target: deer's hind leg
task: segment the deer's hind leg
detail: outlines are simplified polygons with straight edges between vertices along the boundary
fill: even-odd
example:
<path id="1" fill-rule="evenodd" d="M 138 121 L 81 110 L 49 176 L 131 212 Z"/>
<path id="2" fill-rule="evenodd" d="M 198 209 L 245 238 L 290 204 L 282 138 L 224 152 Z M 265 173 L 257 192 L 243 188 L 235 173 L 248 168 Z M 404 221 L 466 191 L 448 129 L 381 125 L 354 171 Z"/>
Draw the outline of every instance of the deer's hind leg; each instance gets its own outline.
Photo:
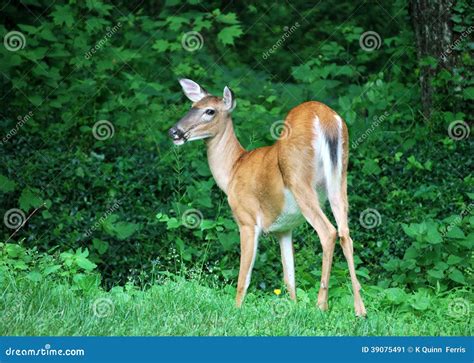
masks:
<path id="1" fill-rule="evenodd" d="M 347 262 L 351 280 L 354 296 L 354 304 L 355 314 L 358 316 L 366 316 L 366 311 L 360 292 L 361 287 L 356 275 L 354 263 L 353 250 L 353 242 L 349 234 L 348 219 L 347 181 L 344 173 L 341 182 L 341 186 L 339 190 L 336 190 L 328 195 L 328 197 L 332 211 L 338 227 L 338 232 L 342 249 Z"/>
<path id="2" fill-rule="evenodd" d="M 317 233 L 319 237 L 323 252 L 322 270 L 320 286 L 317 304 L 321 310 L 328 310 L 328 291 L 329 281 L 332 264 L 333 256 L 337 234 L 336 230 L 322 210 L 319 202 L 317 193 L 311 184 L 303 185 L 299 185 L 295 183 L 291 190 L 300 208 L 303 215 Z"/>

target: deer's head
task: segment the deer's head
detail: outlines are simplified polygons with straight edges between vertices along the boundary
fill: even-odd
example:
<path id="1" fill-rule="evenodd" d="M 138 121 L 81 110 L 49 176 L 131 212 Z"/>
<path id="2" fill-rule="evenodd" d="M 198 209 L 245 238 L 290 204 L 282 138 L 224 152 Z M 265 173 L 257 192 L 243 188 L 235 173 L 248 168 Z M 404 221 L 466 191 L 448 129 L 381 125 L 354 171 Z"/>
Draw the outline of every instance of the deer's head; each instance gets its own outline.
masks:
<path id="1" fill-rule="evenodd" d="M 195 82 L 188 79 L 179 80 L 186 97 L 193 102 L 192 107 L 188 113 L 170 129 L 168 133 L 175 145 L 181 145 L 188 141 L 211 138 L 217 135 L 225 129 L 226 123 L 230 121 L 229 115 L 235 107 L 236 103 L 232 91 L 226 86 L 224 89 L 222 98 L 211 95 Z"/>

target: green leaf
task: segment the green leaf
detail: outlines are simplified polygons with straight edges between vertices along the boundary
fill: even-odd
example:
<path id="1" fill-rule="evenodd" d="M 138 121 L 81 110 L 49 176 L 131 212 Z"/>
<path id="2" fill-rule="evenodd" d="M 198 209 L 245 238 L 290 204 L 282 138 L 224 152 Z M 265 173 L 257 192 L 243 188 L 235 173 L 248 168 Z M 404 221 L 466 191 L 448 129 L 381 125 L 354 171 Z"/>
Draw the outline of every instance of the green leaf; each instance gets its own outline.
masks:
<path id="1" fill-rule="evenodd" d="M 38 28 L 30 25 L 20 24 L 18 24 L 18 28 L 19 28 L 23 31 L 29 34 L 36 34 L 38 32 Z"/>
<path id="2" fill-rule="evenodd" d="M 443 240 L 441 235 L 438 230 L 438 224 L 434 222 L 428 222 L 427 225 L 427 242 L 431 244 L 437 244 L 442 242 Z"/>
<path id="3" fill-rule="evenodd" d="M 386 262 L 383 266 L 386 270 L 392 272 L 397 270 L 399 265 L 400 261 L 399 259 L 393 258 L 394 259 L 390 259 L 387 263 Z"/>
<path id="4" fill-rule="evenodd" d="M 469 87 L 465 89 L 464 88 L 463 95 L 466 100 L 474 100 L 474 87 Z"/>
<path id="5" fill-rule="evenodd" d="M 420 65 L 423 66 L 429 66 L 434 69 L 437 65 L 438 64 L 438 60 L 435 58 L 431 56 L 429 56 L 422 58 L 420 61 Z"/>
<path id="6" fill-rule="evenodd" d="M 456 243 L 469 249 L 473 248 L 474 244 L 474 232 L 472 232 L 464 239 L 462 239 L 456 240 Z"/>
<path id="7" fill-rule="evenodd" d="M 447 260 L 447 264 L 451 265 L 455 265 L 459 263 L 463 260 L 463 258 L 455 255 L 449 255 L 448 259 Z"/>
<path id="8" fill-rule="evenodd" d="M 166 221 L 167 223 L 167 229 L 175 229 L 180 227 L 181 226 L 181 222 L 177 218 L 173 217 L 171 218 L 170 218 Z"/>
<path id="9" fill-rule="evenodd" d="M 442 271 L 446 270 L 449 266 L 448 264 L 442 261 L 439 261 L 434 265 L 435 269 Z"/>
<path id="10" fill-rule="evenodd" d="M 108 250 L 109 246 L 108 242 L 100 240 L 96 238 L 95 237 L 92 241 L 94 247 L 97 251 L 98 253 L 102 255 L 103 254 Z"/>
<path id="11" fill-rule="evenodd" d="M 38 282 L 42 280 L 42 276 L 40 272 L 36 271 L 29 272 L 26 276 L 29 280 L 34 282 Z"/>
<path id="12" fill-rule="evenodd" d="M 53 266 L 49 266 L 44 270 L 44 274 L 47 275 L 57 272 L 61 267 L 61 265 L 51 265 Z"/>
<path id="13" fill-rule="evenodd" d="M 423 311 L 428 309 L 430 305 L 430 301 L 429 297 L 418 293 L 411 297 L 410 306 L 412 307 L 416 310 Z"/>
<path id="14" fill-rule="evenodd" d="M 201 230 L 211 229 L 215 227 L 216 226 L 216 222 L 213 220 L 211 220 L 203 219 L 199 226 Z"/>
<path id="15" fill-rule="evenodd" d="M 119 222 L 114 224 L 114 228 L 115 234 L 118 239 L 123 240 L 128 238 L 135 233 L 138 229 L 139 225 L 134 223 L 124 222 Z"/>
<path id="16" fill-rule="evenodd" d="M 28 96 L 29 101 L 35 106 L 40 106 L 43 102 L 43 98 L 40 96 L 38 95 Z"/>
<path id="17" fill-rule="evenodd" d="M 76 259 L 76 261 L 77 265 L 87 271 L 90 271 L 97 267 L 97 265 L 89 260 L 85 257 L 81 256 L 77 256 Z"/>
<path id="18" fill-rule="evenodd" d="M 431 269 L 427 271 L 428 275 L 429 275 L 434 278 L 438 279 L 442 279 L 444 276 L 444 275 L 443 271 L 432 269 Z"/>
<path id="19" fill-rule="evenodd" d="M 8 255 L 13 258 L 17 258 L 22 255 L 25 254 L 25 248 L 19 245 L 11 243 L 7 243 L 5 246 L 5 250 Z"/>
<path id="20" fill-rule="evenodd" d="M 35 193 L 32 189 L 26 188 L 22 191 L 22 193 L 19 199 L 19 204 L 21 209 L 25 211 L 28 211 L 31 207 L 36 208 L 40 206 L 43 202 L 41 198 L 39 197 L 38 193 Z"/>
<path id="21" fill-rule="evenodd" d="M 388 300 L 394 304 L 399 305 L 397 304 L 401 304 L 406 301 L 407 295 L 401 288 L 390 288 L 385 290 L 385 294 Z"/>
<path id="22" fill-rule="evenodd" d="M 369 175 L 373 174 L 374 175 L 378 175 L 381 173 L 381 169 L 376 161 L 377 160 L 375 160 L 371 158 L 367 158 L 366 160 L 365 158 L 364 165 L 362 171 L 365 173 L 363 174 Z"/>
<path id="23" fill-rule="evenodd" d="M 161 39 L 157 39 L 159 40 L 156 40 L 152 47 L 152 48 L 156 50 L 160 53 L 164 52 L 169 48 L 170 44 L 167 40 Z"/>
<path id="24" fill-rule="evenodd" d="M 231 231 L 233 232 L 223 233 L 218 233 L 217 236 L 220 243 L 223 247 L 224 251 L 228 251 L 232 249 L 233 247 L 238 245 L 239 241 L 239 234 L 235 231 Z"/>
<path id="25" fill-rule="evenodd" d="M 461 284 L 465 284 L 466 283 L 465 280 L 463 273 L 459 270 L 455 268 L 454 268 L 449 275 L 449 278 L 452 280 Z"/>
<path id="26" fill-rule="evenodd" d="M 75 274 L 73 278 L 74 283 L 80 288 L 85 291 L 89 291 L 98 286 L 99 282 L 97 275 L 77 274 Z"/>
<path id="27" fill-rule="evenodd" d="M 229 12 L 231 13 L 224 14 L 220 14 L 216 16 L 216 20 L 219 22 L 227 24 L 238 24 L 239 22 L 235 13 Z"/>
<path id="28" fill-rule="evenodd" d="M 222 44 L 227 45 L 233 45 L 234 43 L 234 39 L 239 37 L 243 32 L 240 25 L 234 25 L 232 26 L 226 27 L 219 32 L 217 36 L 218 39 Z"/>
<path id="29" fill-rule="evenodd" d="M 457 239 L 464 239 L 465 237 L 465 236 L 462 230 L 457 226 L 450 226 L 449 228 L 448 226 L 448 231 L 446 234 L 447 237 Z"/>
<path id="30" fill-rule="evenodd" d="M 184 17 L 176 16 L 171 16 L 167 18 L 168 23 L 169 21 L 169 26 L 170 30 L 176 31 L 180 29 L 181 28 L 183 24 L 187 24 L 190 23 L 190 19 Z"/>
<path id="31" fill-rule="evenodd" d="M 15 182 L 0 174 L 0 192 L 7 193 L 12 191 L 15 190 L 16 186 L 16 184 Z"/>
<path id="32" fill-rule="evenodd" d="M 418 250 L 414 244 L 413 244 L 405 251 L 404 258 L 405 259 L 414 259 L 419 256 L 419 252 Z"/>
<path id="33" fill-rule="evenodd" d="M 72 8 L 68 5 L 60 6 L 62 5 L 56 5 L 54 10 L 51 14 L 53 18 L 53 20 L 56 25 L 60 25 L 64 24 L 68 27 L 71 27 L 74 23 L 73 12 Z"/>

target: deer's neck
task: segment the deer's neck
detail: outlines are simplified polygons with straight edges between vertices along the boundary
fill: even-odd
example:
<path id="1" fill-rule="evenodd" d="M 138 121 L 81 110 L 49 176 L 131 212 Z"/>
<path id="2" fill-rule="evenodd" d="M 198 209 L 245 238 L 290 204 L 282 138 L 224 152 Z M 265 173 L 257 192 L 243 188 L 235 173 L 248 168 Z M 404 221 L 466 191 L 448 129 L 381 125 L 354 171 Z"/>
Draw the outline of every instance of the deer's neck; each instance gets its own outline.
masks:
<path id="1" fill-rule="evenodd" d="M 207 153 L 210 169 L 215 180 L 218 186 L 227 194 L 227 188 L 232 175 L 233 168 L 236 162 L 245 151 L 239 142 L 234 132 L 232 120 L 229 118 L 226 122 L 225 129 L 217 135 L 207 141 Z"/>

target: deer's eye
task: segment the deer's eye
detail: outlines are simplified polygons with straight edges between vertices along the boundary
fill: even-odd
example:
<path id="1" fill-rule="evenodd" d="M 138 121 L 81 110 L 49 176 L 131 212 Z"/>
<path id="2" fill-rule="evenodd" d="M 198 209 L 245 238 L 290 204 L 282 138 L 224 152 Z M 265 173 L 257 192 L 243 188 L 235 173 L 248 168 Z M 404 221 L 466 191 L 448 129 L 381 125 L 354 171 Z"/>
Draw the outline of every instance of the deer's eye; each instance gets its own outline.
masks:
<path id="1" fill-rule="evenodd" d="M 215 110 L 211 109 L 207 109 L 205 112 L 205 114 L 211 116 L 215 114 Z"/>

